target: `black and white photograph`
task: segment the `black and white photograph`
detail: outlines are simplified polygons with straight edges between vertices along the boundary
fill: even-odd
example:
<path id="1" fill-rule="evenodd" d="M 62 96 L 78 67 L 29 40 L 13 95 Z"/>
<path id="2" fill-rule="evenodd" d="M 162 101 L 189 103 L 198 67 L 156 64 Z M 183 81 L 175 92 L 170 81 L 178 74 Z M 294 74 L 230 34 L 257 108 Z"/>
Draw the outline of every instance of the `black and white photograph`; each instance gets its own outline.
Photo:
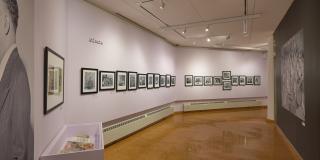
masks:
<path id="1" fill-rule="evenodd" d="M 254 85 L 261 85 L 261 76 L 254 76 Z"/>
<path id="2" fill-rule="evenodd" d="M 127 79 L 128 83 L 128 90 L 136 90 L 137 88 L 137 72 L 128 72 L 128 81 Z"/>
<path id="3" fill-rule="evenodd" d="M 116 91 L 126 91 L 128 87 L 127 84 L 127 72 L 125 71 L 117 71 L 116 74 Z"/>
<path id="4" fill-rule="evenodd" d="M 231 80 L 232 84 L 232 86 L 239 86 L 239 76 L 232 76 Z"/>
<path id="5" fill-rule="evenodd" d="M 223 81 L 223 90 L 232 90 L 232 82 L 230 81 Z"/>
<path id="6" fill-rule="evenodd" d="M 147 75 L 145 74 L 138 74 L 138 88 L 142 89 L 140 88 L 146 88 L 147 86 Z"/>
<path id="7" fill-rule="evenodd" d="M 171 87 L 171 75 L 167 74 L 166 77 L 166 87 Z"/>
<path id="8" fill-rule="evenodd" d="M 171 86 L 175 86 L 176 84 L 176 76 L 171 76 Z"/>
<path id="9" fill-rule="evenodd" d="M 301 30 L 295 34 L 282 46 L 280 56 L 280 61 L 281 83 L 281 95 L 282 97 L 281 106 L 293 114 L 301 120 L 305 121 L 305 97 L 304 74 L 304 32 L 305 31 Z"/>
<path id="10" fill-rule="evenodd" d="M 154 88 L 159 88 L 160 86 L 160 74 L 154 74 Z"/>
<path id="11" fill-rule="evenodd" d="M 246 84 L 246 76 L 239 76 L 239 85 L 241 86 L 245 86 Z"/>
<path id="12" fill-rule="evenodd" d="M 99 89 L 100 91 L 107 90 L 114 90 L 115 88 L 115 72 L 109 71 L 100 71 L 99 73 L 100 85 Z"/>
<path id="13" fill-rule="evenodd" d="M 213 81 L 211 80 L 213 80 L 212 76 L 205 76 L 204 79 L 205 83 L 203 84 L 206 86 L 212 86 L 213 85 Z"/>
<path id="14" fill-rule="evenodd" d="M 214 77 L 213 78 L 213 84 L 216 85 L 222 85 L 222 77 L 220 76 L 216 76 Z"/>
<path id="15" fill-rule="evenodd" d="M 203 76 L 194 76 L 194 86 L 203 86 Z"/>
<path id="16" fill-rule="evenodd" d="M 50 48 L 46 47 L 45 50 L 45 68 L 46 66 L 45 73 L 45 85 L 44 90 L 45 88 L 44 105 L 44 113 L 46 114 L 53 110 L 59 106 L 64 103 L 64 58 Z"/>
<path id="17" fill-rule="evenodd" d="M 98 93 L 98 69 L 86 68 L 81 68 L 81 94 L 87 94 Z"/>
<path id="18" fill-rule="evenodd" d="M 254 85 L 254 76 L 247 76 L 246 79 L 246 85 Z"/>
<path id="19" fill-rule="evenodd" d="M 160 75 L 160 87 L 166 87 L 166 75 Z"/>
<path id="20" fill-rule="evenodd" d="M 185 85 L 186 87 L 190 87 L 193 86 L 193 75 L 185 75 Z"/>
<path id="21" fill-rule="evenodd" d="M 231 71 L 222 71 L 222 79 L 225 80 L 231 80 Z"/>
<path id="22" fill-rule="evenodd" d="M 154 74 L 152 73 L 148 73 L 147 76 L 147 89 L 152 89 L 154 86 Z"/>

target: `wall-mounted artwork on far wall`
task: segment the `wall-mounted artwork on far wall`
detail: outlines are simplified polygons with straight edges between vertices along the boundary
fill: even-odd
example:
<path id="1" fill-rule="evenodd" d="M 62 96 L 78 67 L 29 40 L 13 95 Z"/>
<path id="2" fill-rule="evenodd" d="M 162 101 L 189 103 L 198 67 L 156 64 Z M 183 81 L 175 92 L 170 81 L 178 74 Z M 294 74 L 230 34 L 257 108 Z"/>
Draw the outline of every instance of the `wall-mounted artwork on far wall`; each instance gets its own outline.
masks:
<path id="1" fill-rule="evenodd" d="M 245 86 L 246 84 L 246 76 L 239 76 L 239 85 L 241 86 Z"/>
<path id="2" fill-rule="evenodd" d="M 154 74 L 154 88 L 159 88 L 160 86 L 160 74 Z"/>
<path id="3" fill-rule="evenodd" d="M 171 75 L 167 74 L 166 77 L 166 87 L 171 87 Z"/>
<path id="4" fill-rule="evenodd" d="M 230 81 L 223 81 L 223 90 L 232 90 L 232 82 Z"/>
<path id="5" fill-rule="evenodd" d="M 166 75 L 160 75 L 160 87 L 165 87 L 166 85 Z"/>
<path id="6" fill-rule="evenodd" d="M 207 86 L 212 86 L 213 85 L 212 76 L 205 76 L 204 79 L 204 85 Z"/>
<path id="7" fill-rule="evenodd" d="M 222 77 L 220 76 L 216 76 L 214 77 L 213 78 L 213 84 L 216 85 L 222 85 Z"/>
<path id="8" fill-rule="evenodd" d="M 185 86 L 188 87 L 193 86 L 193 75 L 185 75 Z"/>
<path id="9" fill-rule="evenodd" d="M 81 94 L 87 94 L 98 93 L 98 69 L 86 68 L 81 68 Z"/>
<path id="10" fill-rule="evenodd" d="M 261 85 L 261 76 L 254 76 L 254 85 Z"/>
<path id="11" fill-rule="evenodd" d="M 127 72 L 125 71 L 117 71 L 116 74 L 116 78 L 117 76 L 116 81 L 116 91 L 126 91 L 127 89 Z"/>
<path id="12" fill-rule="evenodd" d="M 254 85 L 254 76 L 247 76 L 246 79 L 246 85 Z"/>
<path id="13" fill-rule="evenodd" d="M 231 71 L 222 71 L 222 79 L 225 80 L 231 80 Z"/>
<path id="14" fill-rule="evenodd" d="M 128 83 L 128 90 L 136 90 L 137 88 L 137 72 L 128 72 L 128 81 L 127 79 Z"/>
<path id="15" fill-rule="evenodd" d="M 176 76 L 171 76 L 171 86 L 175 86 L 176 84 Z"/>
<path id="16" fill-rule="evenodd" d="M 99 89 L 100 91 L 107 90 L 114 90 L 115 88 L 115 72 L 107 71 L 101 71 L 99 72 L 100 82 Z"/>
<path id="17" fill-rule="evenodd" d="M 203 86 L 203 76 L 194 76 L 194 86 Z"/>
<path id="18" fill-rule="evenodd" d="M 138 74 L 138 88 L 146 88 L 147 86 L 147 75 L 145 74 Z"/>
<path id="19" fill-rule="evenodd" d="M 239 76 L 232 76 L 231 80 L 232 82 L 232 86 L 238 86 L 239 84 Z"/>
<path id="20" fill-rule="evenodd" d="M 281 98 L 282 96 L 281 102 L 282 107 L 289 111 L 302 120 L 305 121 L 305 94 L 304 87 L 305 89 L 304 82 L 304 33 L 302 29 L 292 37 L 282 46 L 280 55 L 281 87 Z"/>
<path id="21" fill-rule="evenodd" d="M 154 86 L 153 82 L 154 83 L 153 77 L 154 79 L 154 74 L 150 73 L 148 73 L 147 76 L 147 87 L 148 89 L 152 89 Z"/>

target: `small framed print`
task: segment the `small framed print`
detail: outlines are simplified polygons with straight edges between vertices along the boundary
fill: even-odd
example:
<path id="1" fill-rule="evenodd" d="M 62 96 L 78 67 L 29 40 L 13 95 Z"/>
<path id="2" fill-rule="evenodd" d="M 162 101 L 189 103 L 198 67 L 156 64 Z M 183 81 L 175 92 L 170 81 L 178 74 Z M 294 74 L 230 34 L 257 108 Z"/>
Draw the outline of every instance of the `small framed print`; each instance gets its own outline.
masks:
<path id="1" fill-rule="evenodd" d="M 148 73 L 147 76 L 147 83 L 148 81 L 147 85 L 147 89 L 152 89 L 154 86 L 153 82 L 154 83 L 153 77 L 154 79 L 154 74 L 150 73 Z"/>
<path id="2" fill-rule="evenodd" d="M 232 76 L 231 80 L 232 82 L 232 86 L 239 86 L 239 76 Z"/>
<path id="3" fill-rule="evenodd" d="M 230 81 L 223 81 L 223 90 L 232 90 L 232 82 Z"/>
<path id="4" fill-rule="evenodd" d="M 86 68 L 81 68 L 81 94 L 89 94 L 98 93 L 98 69 Z"/>
<path id="5" fill-rule="evenodd" d="M 254 85 L 261 85 L 261 76 L 254 76 Z"/>
<path id="6" fill-rule="evenodd" d="M 64 103 L 64 58 L 50 48 L 46 47 L 45 49 L 44 58 L 44 109 L 44 113 L 45 115 L 52 111 Z"/>
<path id="7" fill-rule="evenodd" d="M 127 81 L 128 83 L 128 90 L 137 90 L 137 72 L 128 72 L 128 77 L 127 75 L 128 79 Z"/>
<path id="8" fill-rule="evenodd" d="M 225 80 L 231 80 L 231 71 L 222 71 L 222 79 Z"/>
<path id="9" fill-rule="evenodd" d="M 214 77 L 213 78 L 213 84 L 216 85 L 222 85 L 222 77 L 220 76 L 216 76 Z"/>
<path id="10" fill-rule="evenodd" d="M 160 87 L 166 87 L 166 75 L 160 75 Z"/>
<path id="11" fill-rule="evenodd" d="M 166 77 L 166 87 L 171 87 L 171 75 L 167 74 Z"/>
<path id="12" fill-rule="evenodd" d="M 185 85 L 186 87 L 190 87 L 193 86 L 193 75 L 185 75 Z"/>
<path id="13" fill-rule="evenodd" d="M 140 88 L 146 88 L 147 86 L 147 75 L 145 74 L 138 74 L 138 88 L 142 89 Z"/>
<path id="14" fill-rule="evenodd" d="M 176 76 L 171 76 L 171 86 L 175 86 L 176 84 Z"/>
<path id="15" fill-rule="evenodd" d="M 160 88 L 160 74 L 154 74 L 154 88 Z"/>
<path id="16" fill-rule="evenodd" d="M 126 91 L 128 86 L 127 85 L 127 72 L 125 71 L 117 71 L 116 74 L 116 91 L 120 92 L 121 91 Z"/>
<path id="17" fill-rule="evenodd" d="M 207 86 L 212 86 L 213 85 L 212 76 L 205 76 L 204 79 L 204 85 Z"/>
<path id="18" fill-rule="evenodd" d="M 252 76 L 247 76 L 246 79 L 246 85 L 254 85 L 254 77 Z"/>
<path id="19" fill-rule="evenodd" d="M 239 85 L 241 86 L 245 86 L 246 84 L 246 76 L 239 76 Z"/>
<path id="20" fill-rule="evenodd" d="M 115 72 L 107 71 L 100 71 L 99 74 L 100 83 L 99 88 L 100 91 L 107 90 L 114 90 L 115 88 Z"/>
<path id="21" fill-rule="evenodd" d="M 203 77 L 201 76 L 194 76 L 194 86 L 203 86 Z"/>

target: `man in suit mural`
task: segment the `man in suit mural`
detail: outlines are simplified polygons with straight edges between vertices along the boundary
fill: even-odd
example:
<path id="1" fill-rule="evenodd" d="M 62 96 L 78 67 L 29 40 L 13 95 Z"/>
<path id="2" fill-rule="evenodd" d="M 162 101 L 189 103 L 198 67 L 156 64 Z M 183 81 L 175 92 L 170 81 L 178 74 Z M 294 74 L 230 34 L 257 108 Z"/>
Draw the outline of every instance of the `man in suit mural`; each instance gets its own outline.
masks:
<path id="1" fill-rule="evenodd" d="M 18 5 L 16 0 L 0 0 L 0 160 L 33 160 L 33 132 L 30 120 L 30 92 L 28 83 L 28 79 L 25 68 L 20 58 L 16 44 L 16 32 L 18 25 L 19 12 L 18 11 Z"/>

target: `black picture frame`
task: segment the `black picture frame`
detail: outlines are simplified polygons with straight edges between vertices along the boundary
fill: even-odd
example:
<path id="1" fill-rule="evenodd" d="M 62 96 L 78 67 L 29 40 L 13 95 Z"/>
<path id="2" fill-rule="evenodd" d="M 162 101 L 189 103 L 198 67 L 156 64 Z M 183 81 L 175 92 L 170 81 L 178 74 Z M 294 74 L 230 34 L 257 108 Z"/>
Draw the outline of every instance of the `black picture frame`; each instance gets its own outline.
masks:
<path id="1" fill-rule="evenodd" d="M 254 76 L 246 76 L 246 85 L 254 85 Z"/>
<path id="2" fill-rule="evenodd" d="M 171 76 L 171 86 L 175 86 L 176 84 L 176 76 Z"/>
<path id="3" fill-rule="evenodd" d="M 195 86 L 203 86 L 204 84 L 203 79 L 205 78 L 202 76 L 194 76 L 194 81 L 193 79 L 194 85 Z M 200 80 L 198 83 L 198 78 Z"/>
<path id="4" fill-rule="evenodd" d="M 232 90 L 232 82 L 230 81 L 223 81 L 223 88 L 222 86 L 223 90 L 224 91 L 228 91 Z"/>
<path id="5" fill-rule="evenodd" d="M 211 76 L 205 76 L 204 79 L 204 86 L 212 86 L 213 84 L 213 77 Z M 207 81 L 208 80 L 210 81 Z"/>
<path id="6" fill-rule="evenodd" d="M 48 47 L 45 47 L 44 52 L 44 112 L 43 110 L 44 115 L 46 115 L 54 110 L 60 106 L 64 103 L 64 81 L 65 63 L 64 58 L 56 52 Z M 49 79 L 51 78 L 49 74 L 50 71 L 48 71 L 56 68 L 54 67 L 52 68 L 50 61 L 51 58 L 55 58 L 59 60 L 61 60 L 62 65 L 60 64 L 61 69 L 59 67 L 55 67 L 59 70 L 56 72 L 60 73 L 58 75 L 59 86 L 58 84 L 58 94 L 60 94 L 60 96 L 59 98 L 61 99 L 58 103 L 52 104 L 49 107 L 48 99 L 53 98 L 58 98 L 56 97 L 51 97 L 51 94 L 55 94 L 53 93 L 48 93 L 50 92 L 50 88 Z M 56 80 L 56 78 L 54 75 L 54 79 Z M 62 82 L 62 86 L 61 84 Z"/>
<path id="7" fill-rule="evenodd" d="M 155 88 L 160 88 L 160 74 L 154 74 L 154 79 L 153 77 L 154 83 L 153 81 L 154 87 Z"/>
<path id="8" fill-rule="evenodd" d="M 213 85 L 218 86 L 223 85 L 223 83 L 222 76 L 214 76 L 213 79 Z"/>
<path id="9" fill-rule="evenodd" d="M 138 74 L 138 88 L 141 89 L 148 87 L 147 86 L 147 75 L 145 74 Z"/>
<path id="10" fill-rule="evenodd" d="M 160 87 L 166 87 L 166 75 L 160 75 Z"/>
<path id="11" fill-rule="evenodd" d="M 154 85 L 153 82 L 154 84 L 154 74 L 152 73 L 147 73 L 147 89 L 153 89 Z"/>
<path id="12" fill-rule="evenodd" d="M 116 91 L 119 92 L 123 92 L 128 90 L 128 85 L 127 80 L 128 82 L 127 73 L 126 71 L 116 71 Z"/>
<path id="13" fill-rule="evenodd" d="M 185 75 L 185 87 L 192 87 L 193 85 L 193 75 Z"/>
<path id="14" fill-rule="evenodd" d="M 222 71 L 222 80 L 231 80 L 231 71 Z"/>
<path id="15" fill-rule="evenodd" d="M 242 76 L 244 75 L 240 76 L 239 77 L 239 86 L 245 86 L 246 84 L 246 76 Z"/>
<path id="16" fill-rule="evenodd" d="M 239 86 L 239 76 L 232 76 L 231 78 L 232 86 Z"/>
<path id="17" fill-rule="evenodd" d="M 257 86 L 261 85 L 261 76 L 254 76 L 254 85 L 258 85 Z"/>
<path id="18" fill-rule="evenodd" d="M 89 94 L 93 94 L 98 93 L 98 87 L 99 83 L 98 76 L 98 69 L 90 68 L 81 68 L 81 94 L 84 95 Z M 96 80 L 90 81 L 92 82 L 90 83 L 95 82 L 94 89 L 89 90 L 88 88 L 87 92 L 85 89 L 87 88 L 84 79 L 86 79 L 85 74 L 87 72 L 91 72 L 95 74 L 96 75 L 93 75 L 95 79 Z M 93 78 L 92 75 L 91 76 L 90 74 L 91 78 Z M 92 85 L 91 83 L 90 85 Z"/>
<path id="19" fill-rule="evenodd" d="M 116 80 L 115 72 L 113 71 L 99 71 L 99 82 L 100 80 L 99 85 L 99 91 L 102 91 L 115 90 L 116 82 L 115 78 Z M 112 80 L 113 86 L 111 87 L 106 87 L 102 86 L 104 82 L 102 82 L 103 80 L 103 76 L 104 74 L 108 74 L 113 76 Z"/>
<path id="20" fill-rule="evenodd" d="M 168 74 L 166 76 L 166 86 L 167 88 L 171 87 L 171 76 L 172 75 Z"/>
<path id="21" fill-rule="evenodd" d="M 127 77 L 127 83 L 128 91 L 138 90 L 137 89 L 138 87 L 137 86 L 138 82 L 136 81 L 138 80 L 137 77 L 138 73 L 136 72 L 128 71 L 127 74 L 128 74 Z M 132 86 L 133 85 L 135 86 Z"/>

